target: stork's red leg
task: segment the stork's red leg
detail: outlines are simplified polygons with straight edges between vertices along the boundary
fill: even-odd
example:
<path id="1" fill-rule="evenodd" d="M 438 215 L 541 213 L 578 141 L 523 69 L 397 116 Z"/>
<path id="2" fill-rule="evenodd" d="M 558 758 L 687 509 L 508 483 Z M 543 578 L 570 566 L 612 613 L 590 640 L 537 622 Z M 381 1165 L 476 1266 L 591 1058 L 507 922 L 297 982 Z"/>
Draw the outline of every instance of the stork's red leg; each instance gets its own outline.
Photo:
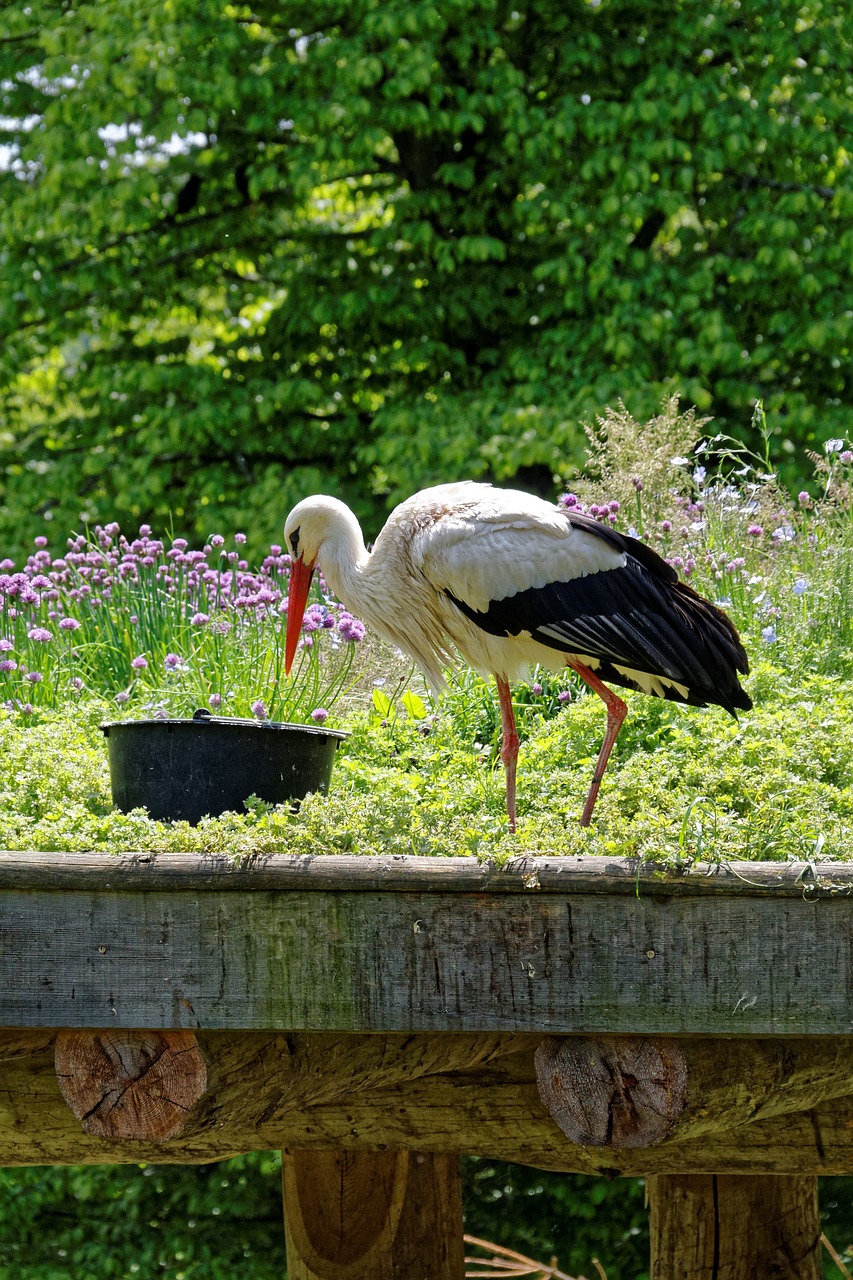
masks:
<path id="1" fill-rule="evenodd" d="M 581 827 L 590 825 L 591 817 L 610 754 L 627 712 L 627 704 L 609 689 L 595 674 L 592 670 L 580 663 L 570 662 L 568 664 L 594 692 L 602 698 L 607 709 L 607 718 L 606 731 L 593 776 L 593 780 L 580 821 Z"/>
<path id="2" fill-rule="evenodd" d="M 519 739 L 516 727 L 509 684 L 505 678 L 496 676 L 496 681 L 500 706 L 502 730 L 501 757 L 505 768 L 506 784 L 506 804 L 510 831 L 514 833 L 516 829 L 516 772 L 519 749 Z"/>

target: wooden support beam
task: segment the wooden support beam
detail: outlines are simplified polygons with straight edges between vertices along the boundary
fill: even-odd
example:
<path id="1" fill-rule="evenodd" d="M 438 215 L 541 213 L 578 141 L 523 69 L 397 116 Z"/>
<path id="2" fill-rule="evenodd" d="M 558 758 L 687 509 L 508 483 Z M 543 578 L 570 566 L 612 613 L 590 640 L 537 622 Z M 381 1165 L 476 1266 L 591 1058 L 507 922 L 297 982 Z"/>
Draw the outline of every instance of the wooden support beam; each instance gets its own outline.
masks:
<path id="1" fill-rule="evenodd" d="M 541 1038 L 527 1035 L 345 1035 L 197 1032 L 197 1039 L 207 1065 L 208 1085 L 179 1135 L 166 1142 L 128 1142 L 84 1132 L 63 1099 L 54 1065 L 56 1031 L 0 1031 L 0 1164 L 206 1162 L 257 1149 L 458 1152 L 567 1172 L 642 1175 L 661 1173 L 720 1173 L 853 1174 L 853 1095 L 817 1101 L 820 1091 L 842 1089 L 847 1060 L 853 1060 L 853 1038 L 813 1042 L 800 1039 L 775 1042 L 778 1088 L 758 1098 L 750 1084 L 750 1061 L 764 1061 L 765 1045 L 751 1041 L 679 1041 L 689 1063 L 719 1059 L 721 1078 L 716 1093 L 694 1094 L 685 1111 L 685 1132 L 646 1148 L 578 1145 L 562 1132 L 540 1099 L 533 1057 Z M 706 1103 L 718 1114 L 702 1115 Z"/>
<path id="2" fill-rule="evenodd" d="M 584 1037 L 545 1037 L 536 1048 L 535 1059 L 539 1095 L 558 1126 L 574 1141 L 586 1146 L 649 1147 L 662 1141 L 681 1142 L 712 1133 L 723 1133 L 764 1118 L 809 1111 L 829 1099 L 853 1095 L 853 1047 L 848 1037 L 817 1040 L 800 1039 L 722 1040 L 618 1036 Z"/>
<path id="3" fill-rule="evenodd" d="M 820 1280 L 820 1226 L 816 1177 L 730 1176 L 712 1174 L 703 1176 L 657 1175 L 647 1182 L 651 1213 L 651 1280 L 782 1280 Z"/>
<path id="4" fill-rule="evenodd" d="M 463 1221 L 458 1157 L 423 1153 L 331 1151 L 284 1151 L 282 1168 L 288 1280 L 462 1280 L 464 1273 Z"/>

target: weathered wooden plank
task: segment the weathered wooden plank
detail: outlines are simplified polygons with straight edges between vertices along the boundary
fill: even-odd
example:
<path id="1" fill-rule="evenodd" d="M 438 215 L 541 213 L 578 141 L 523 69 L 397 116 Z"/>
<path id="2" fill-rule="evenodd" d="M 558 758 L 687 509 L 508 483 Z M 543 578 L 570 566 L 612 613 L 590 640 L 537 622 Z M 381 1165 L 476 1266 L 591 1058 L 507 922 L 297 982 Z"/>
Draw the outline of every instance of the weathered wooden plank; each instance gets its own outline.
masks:
<path id="1" fill-rule="evenodd" d="M 207 1064 L 208 1087 L 179 1136 L 162 1144 L 111 1140 L 84 1132 L 62 1098 L 54 1069 L 55 1032 L 27 1030 L 0 1035 L 0 1164 L 206 1162 L 253 1149 L 458 1152 L 568 1172 L 640 1175 L 660 1173 L 853 1174 L 853 1096 L 825 1102 L 805 1110 L 772 1115 L 723 1130 L 710 1130 L 698 1096 L 690 1098 L 688 1136 L 645 1149 L 584 1148 L 563 1135 L 539 1098 L 533 1056 L 538 1036 L 307 1036 L 254 1033 L 200 1032 L 197 1039 Z M 808 1044 L 787 1041 L 797 1068 L 790 1079 L 798 1102 L 809 1103 L 803 1090 Z M 738 1097 L 727 1118 L 743 1119 L 749 1098 Z M 769 1107 L 786 1107 L 791 1100 L 783 1087 L 770 1098 Z M 712 1046 L 685 1043 L 690 1058 L 710 1054 Z M 740 1058 L 721 1059 L 721 1074 L 730 1076 Z M 745 1043 L 746 1058 L 761 1057 L 762 1048 Z M 825 1055 L 814 1066 L 835 1070 Z"/>
<path id="2" fill-rule="evenodd" d="M 851 903 L 845 896 L 808 898 L 774 894 L 542 893 L 527 889 L 510 893 L 294 890 L 126 888 L 119 874 L 112 888 L 8 889 L 0 894 L 0 1026 L 30 1026 L 393 1031 L 523 1031 L 628 1034 L 810 1035 L 843 1034 L 853 1031 Z"/>
<path id="3" fill-rule="evenodd" d="M 853 893 L 853 863 L 767 862 L 695 863 L 680 869 L 667 868 L 648 861 L 591 856 L 542 857 L 524 851 L 501 867 L 469 857 L 445 858 L 395 855 L 387 857 L 346 855 L 291 856 L 285 853 L 247 858 L 238 862 L 221 855 L 130 853 L 55 853 L 0 851 L 0 890 L 62 888 L 89 890 L 129 889 L 250 890 L 458 892 L 516 893 L 521 892 L 626 894 L 634 897 L 732 894 L 807 897 Z"/>

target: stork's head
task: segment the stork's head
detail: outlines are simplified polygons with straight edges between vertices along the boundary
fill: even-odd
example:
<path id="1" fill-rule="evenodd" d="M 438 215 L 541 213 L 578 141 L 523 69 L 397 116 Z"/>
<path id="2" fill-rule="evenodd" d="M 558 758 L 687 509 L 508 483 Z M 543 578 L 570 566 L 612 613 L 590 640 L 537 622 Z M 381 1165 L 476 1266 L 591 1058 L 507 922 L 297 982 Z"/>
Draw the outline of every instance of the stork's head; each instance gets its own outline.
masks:
<path id="1" fill-rule="evenodd" d="M 355 522 L 351 512 L 341 501 L 329 496 L 319 495 L 304 499 L 297 504 L 287 517 L 284 528 L 285 546 L 291 557 L 291 567 L 285 649 L 285 670 L 289 674 L 296 651 L 310 587 L 315 569 L 324 552 L 332 557 L 342 530 Z"/>

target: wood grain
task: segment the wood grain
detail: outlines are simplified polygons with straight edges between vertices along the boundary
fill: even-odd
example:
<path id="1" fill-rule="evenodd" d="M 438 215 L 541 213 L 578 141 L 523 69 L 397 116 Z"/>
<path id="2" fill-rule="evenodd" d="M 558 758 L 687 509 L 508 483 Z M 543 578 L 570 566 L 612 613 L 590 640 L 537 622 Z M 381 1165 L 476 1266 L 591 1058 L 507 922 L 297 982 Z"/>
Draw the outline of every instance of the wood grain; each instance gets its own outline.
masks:
<path id="1" fill-rule="evenodd" d="M 664 1140 L 684 1113 L 689 1072 L 686 1057 L 676 1040 L 654 1037 L 601 1037 L 593 1038 L 581 1037 L 545 1038 L 536 1049 L 535 1066 L 539 1094 L 550 1115 L 569 1138 L 580 1145 L 619 1148 L 650 1147 Z"/>
<path id="2" fill-rule="evenodd" d="M 539 856 L 533 851 L 523 851 L 500 867 L 472 857 L 449 858 L 414 856 L 301 855 L 275 854 L 252 856 L 238 861 L 223 855 L 132 853 L 60 853 L 0 851 L 0 890 L 62 888 L 97 890 L 124 888 L 211 890 L 222 892 L 250 889 L 266 891 L 398 892 L 581 893 L 626 894 L 642 900 L 646 896 L 676 896 L 763 895 L 799 897 L 842 896 L 853 892 L 853 863 L 797 861 L 769 862 L 694 863 L 677 869 L 647 860 L 586 856 Z"/>
<path id="3" fill-rule="evenodd" d="M 457 1152 L 569 1172 L 639 1175 L 673 1173 L 853 1174 L 853 1096 L 816 1102 L 820 1089 L 843 1087 L 842 1060 L 853 1057 L 851 1039 L 840 1039 L 832 1055 L 808 1061 L 812 1047 L 827 1055 L 830 1047 L 805 1040 L 779 1042 L 789 1060 L 763 1059 L 761 1042 L 682 1041 L 688 1065 L 711 1060 L 716 1046 L 725 1045 L 715 1094 L 688 1093 L 686 1131 L 646 1150 L 581 1147 L 560 1131 L 538 1095 L 534 1062 L 537 1036 L 355 1036 L 198 1032 L 198 1042 L 208 1066 L 208 1086 L 179 1137 L 161 1144 L 120 1142 L 84 1133 L 62 1098 L 54 1068 L 55 1031 L 23 1029 L 0 1034 L 0 1164 L 204 1162 L 255 1149 Z M 766 1070 L 775 1063 L 776 1088 L 766 1090 Z M 714 1129 L 714 1113 L 732 1127 Z M 743 1088 L 730 1083 L 741 1066 Z M 723 1106 L 725 1077 L 729 1082 L 728 1111 Z M 784 1111 L 794 1103 L 806 1109 Z"/>
<path id="4" fill-rule="evenodd" d="M 193 1032 L 121 1031 L 59 1031 L 55 1045 L 55 1068 L 60 1090 L 69 1108 L 86 1132 L 104 1138 L 161 1143 L 176 1137 L 186 1125 L 191 1110 L 204 1093 L 207 1081 L 206 1066 Z"/>
<path id="5" fill-rule="evenodd" d="M 487 1031 L 659 1035 L 838 1035 L 853 1032 L 853 956 L 848 941 L 853 901 L 844 895 L 812 898 L 773 891 L 724 893 L 625 892 L 626 880 L 617 892 L 543 891 L 515 882 L 514 892 L 288 889 L 211 888 L 177 889 L 127 882 L 117 862 L 108 887 L 7 888 L 0 895 L 0 1026 L 36 1026 L 336 1031 Z"/>
<path id="6" fill-rule="evenodd" d="M 651 1208 L 651 1280 L 672 1280 L 676 1277 L 705 1280 L 819 1280 L 822 1275 L 820 1252 L 820 1224 L 816 1177 L 739 1177 L 711 1175 L 700 1177 L 655 1176 L 648 1181 L 648 1192 Z"/>
<path id="7" fill-rule="evenodd" d="M 687 1039 L 648 1037 L 544 1037 L 536 1049 L 535 1062 L 538 1090 L 545 1106 L 565 1134 L 583 1145 L 624 1146 L 652 1145 L 664 1141 L 681 1142 L 702 1135 L 734 1129 L 760 1119 L 811 1110 L 829 1099 L 853 1096 L 853 1044 L 849 1038 Z"/>
<path id="8" fill-rule="evenodd" d="M 284 1151 L 282 1169 L 287 1252 L 288 1280 L 462 1280 L 464 1272 L 462 1205 L 458 1157 L 406 1152 L 358 1152 L 339 1151 Z"/>

